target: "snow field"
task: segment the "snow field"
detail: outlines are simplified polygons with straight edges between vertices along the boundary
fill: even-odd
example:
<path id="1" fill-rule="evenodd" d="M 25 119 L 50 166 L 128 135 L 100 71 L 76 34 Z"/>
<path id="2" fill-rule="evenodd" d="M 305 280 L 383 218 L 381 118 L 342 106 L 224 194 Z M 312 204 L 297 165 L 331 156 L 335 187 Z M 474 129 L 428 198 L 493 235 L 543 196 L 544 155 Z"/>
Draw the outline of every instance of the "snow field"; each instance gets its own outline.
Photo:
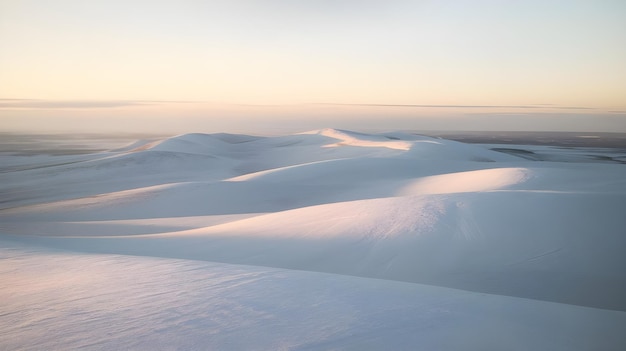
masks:
<path id="1" fill-rule="evenodd" d="M 443 349 L 447 350 L 522 349 L 574 350 L 623 349 L 626 323 L 625 229 L 626 169 L 623 164 L 575 162 L 561 149 L 545 161 L 533 161 L 483 147 L 404 133 L 366 134 L 330 129 L 270 138 L 225 134 L 189 134 L 157 141 L 141 141 L 120 149 L 87 155 L 8 159 L 0 177 L 0 249 L 3 304 L 0 322 L 7 335 L 0 344 L 4 349 L 195 349 Z"/>

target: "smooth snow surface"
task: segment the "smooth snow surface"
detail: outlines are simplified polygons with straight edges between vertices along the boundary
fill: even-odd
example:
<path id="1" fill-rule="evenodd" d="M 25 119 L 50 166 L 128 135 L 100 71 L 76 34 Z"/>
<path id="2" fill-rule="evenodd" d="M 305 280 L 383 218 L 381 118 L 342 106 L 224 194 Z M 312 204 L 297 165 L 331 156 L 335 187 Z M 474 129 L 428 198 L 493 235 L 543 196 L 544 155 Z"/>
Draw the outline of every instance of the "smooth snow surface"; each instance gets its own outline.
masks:
<path id="1" fill-rule="evenodd" d="M 112 151 L 76 156 L 0 156 L 0 247 L 1 263 L 0 349 L 235 349 L 244 350 L 317 349 L 498 350 L 505 349 L 562 350 L 622 350 L 626 345 L 626 276 L 623 271 L 626 266 L 626 167 L 620 163 L 573 162 L 563 148 L 538 161 L 463 143 L 398 132 L 373 135 L 330 129 L 277 137 L 258 137 L 228 134 L 189 134 L 156 141 L 142 141 Z"/>
<path id="2" fill-rule="evenodd" d="M 3 331 L 2 348 L 9 350 L 57 350 L 80 349 L 121 350 L 139 349 L 146 350 L 283 350 L 287 349 L 308 350 L 346 349 L 357 350 L 500 350 L 504 349 L 561 350 L 619 350 L 626 340 L 623 330 L 626 319 L 625 313 L 406 283 L 344 276 L 182 260 L 126 256 L 73 254 L 28 248 L 2 243 L 0 273 L 4 279 L 0 294 L 0 325 Z"/>

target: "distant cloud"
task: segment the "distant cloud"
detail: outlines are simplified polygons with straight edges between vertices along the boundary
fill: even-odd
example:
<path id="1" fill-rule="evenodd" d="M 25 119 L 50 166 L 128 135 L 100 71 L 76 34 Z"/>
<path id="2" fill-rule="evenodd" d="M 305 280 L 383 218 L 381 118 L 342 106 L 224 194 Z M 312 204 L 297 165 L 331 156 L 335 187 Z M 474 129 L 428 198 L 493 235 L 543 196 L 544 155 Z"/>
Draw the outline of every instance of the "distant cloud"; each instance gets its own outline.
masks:
<path id="1" fill-rule="evenodd" d="M 5 109 L 103 109 L 124 107 L 147 106 L 162 104 L 177 104 L 204 103 L 201 101 L 161 100 L 56 100 L 34 99 L 20 99 L 0 98 L 0 110 Z M 404 104 L 352 103 L 310 103 L 303 105 L 316 106 L 331 106 L 366 107 L 410 108 L 461 109 L 471 110 L 476 109 L 510 109 L 533 110 L 533 113 L 540 113 L 549 110 L 594 111 L 598 111 L 621 114 L 626 112 L 626 111 L 617 110 L 607 111 L 596 108 L 580 106 L 562 106 L 550 104 L 506 105 L 467 105 L 445 104 Z M 290 104 L 259 105 L 251 104 L 234 104 L 231 106 L 268 107 L 278 107 L 295 106 Z"/>
<path id="2" fill-rule="evenodd" d="M 77 109 L 86 108 L 105 108 L 126 107 L 131 106 L 144 105 L 144 103 L 136 101 L 114 100 L 102 101 L 76 100 L 78 101 L 69 100 L 58 101 L 48 100 L 14 99 L 2 99 L 0 102 L 0 108 L 6 109 L 15 108 L 53 109 L 57 108 L 62 109 L 71 108 L 69 109 L 79 108 Z"/>
<path id="3" fill-rule="evenodd" d="M 162 103 L 186 103 L 189 101 L 169 101 L 147 100 L 49 100 L 27 99 L 0 99 L 0 109 L 26 108 L 27 109 L 97 109 L 106 108 L 127 107 L 152 105 Z"/>
<path id="4" fill-rule="evenodd" d="M 394 107 L 417 108 L 470 108 L 491 109 L 504 108 L 527 109 L 555 109 L 578 110 L 593 110 L 595 109 L 590 107 L 570 106 L 559 106 L 548 104 L 526 105 L 440 105 L 418 104 L 353 104 L 331 103 L 317 103 L 314 105 L 324 105 L 347 106 L 379 107 Z"/>

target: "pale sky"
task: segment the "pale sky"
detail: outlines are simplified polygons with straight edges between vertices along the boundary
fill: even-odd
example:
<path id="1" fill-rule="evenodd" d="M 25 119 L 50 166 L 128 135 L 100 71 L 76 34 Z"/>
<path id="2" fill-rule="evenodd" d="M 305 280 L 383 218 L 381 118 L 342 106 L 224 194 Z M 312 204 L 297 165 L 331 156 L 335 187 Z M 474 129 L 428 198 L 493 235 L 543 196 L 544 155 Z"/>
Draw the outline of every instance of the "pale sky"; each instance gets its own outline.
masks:
<path id="1" fill-rule="evenodd" d="M 243 128 L 253 117 L 260 121 L 306 127 L 326 123 L 328 127 L 377 124 L 388 129 L 401 128 L 424 129 L 606 130 L 626 132 L 626 0 L 567 1 L 533 0 L 520 1 L 296 0 L 172 0 L 168 1 L 0 0 L 0 118 L 2 130 L 32 126 L 73 129 L 78 124 L 97 129 L 117 122 L 142 128 L 146 122 L 170 128 Z"/>

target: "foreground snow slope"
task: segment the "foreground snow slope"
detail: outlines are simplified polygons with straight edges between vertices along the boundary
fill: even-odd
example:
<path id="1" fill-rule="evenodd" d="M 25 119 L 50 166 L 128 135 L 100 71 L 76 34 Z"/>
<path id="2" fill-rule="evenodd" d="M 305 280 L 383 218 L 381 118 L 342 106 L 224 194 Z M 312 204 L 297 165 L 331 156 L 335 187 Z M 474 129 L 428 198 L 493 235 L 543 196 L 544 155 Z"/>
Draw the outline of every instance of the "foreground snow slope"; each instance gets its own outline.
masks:
<path id="1" fill-rule="evenodd" d="M 574 350 L 621 350 L 626 341 L 622 328 L 626 323 L 626 313 L 406 283 L 324 274 L 183 260 L 109 255 L 70 254 L 0 242 L 0 276 L 4 277 L 0 291 L 0 327 L 3 332 L 0 348 L 8 350 L 119 350 L 123 349 L 146 350 L 324 350 L 335 349 L 358 350 Z"/>
<path id="2" fill-rule="evenodd" d="M 522 158 L 483 147 L 404 133 L 365 134 L 327 129 L 300 134 L 266 138 L 226 134 L 190 134 L 157 141 L 143 141 L 116 150 L 77 157 L 37 157 L 30 162 L 5 157 L 7 166 L 0 173 L 0 245 L 6 258 L 0 278 L 7 283 L 1 292 L 11 301 L 3 311 L 7 326 L 27 325 L 31 329 L 13 328 L 2 346 L 14 350 L 26 339 L 34 342 L 23 348 L 150 348 L 151 343 L 189 348 L 202 342 L 220 349 L 248 349 L 257 343 L 261 349 L 381 348 L 420 349 L 502 349 L 511 342 L 523 349 L 593 349 L 602 342 L 600 349 L 620 349 L 626 304 L 626 255 L 622 254 L 626 243 L 626 166 L 618 163 L 588 163 L 578 157 L 574 163 L 562 148 L 545 162 Z M 455 313 L 430 313 L 444 300 L 450 300 Z M 172 307 L 150 312 L 162 297 L 167 295 Z M 82 325 L 100 330 L 90 334 Z M 210 337 L 199 332 L 214 329 Z M 124 311 L 119 318 L 112 309 Z M 189 301 L 178 297 L 193 294 Z"/>

